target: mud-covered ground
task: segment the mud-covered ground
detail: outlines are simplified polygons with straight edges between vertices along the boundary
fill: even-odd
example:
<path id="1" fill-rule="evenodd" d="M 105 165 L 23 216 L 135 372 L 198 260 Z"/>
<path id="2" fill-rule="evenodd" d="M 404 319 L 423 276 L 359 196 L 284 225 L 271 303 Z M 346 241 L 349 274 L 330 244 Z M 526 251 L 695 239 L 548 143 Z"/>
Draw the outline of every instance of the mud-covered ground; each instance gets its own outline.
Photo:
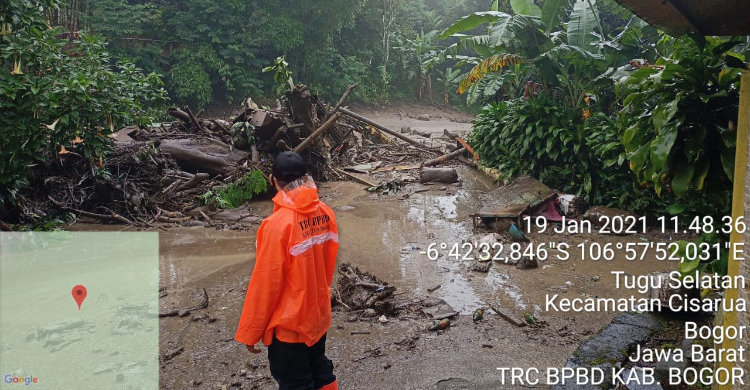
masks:
<path id="1" fill-rule="evenodd" d="M 506 264 L 494 263 L 487 274 L 470 270 L 473 264 L 448 257 L 449 248 L 473 236 L 471 215 L 482 206 L 482 196 L 497 185 L 473 168 L 459 166 L 459 185 L 431 185 L 409 184 L 394 195 L 380 195 L 366 192 L 363 185 L 352 182 L 319 183 L 321 199 L 336 211 L 340 232 L 339 263 L 347 262 L 397 287 L 397 302 L 417 302 L 427 297 L 441 298 L 461 313 L 447 330 L 435 332 L 425 330 L 432 322 L 413 314 L 382 323 L 375 318 L 352 321 L 352 314 L 337 308 L 328 335 L 328 356 L 333 360 L 341 389 L 525 389 L 529 386 L 499 385 L 498 367 L 561 367 L 577 346 L 611 321 L 617 313 L 586 313 L 564 314 L 545 311 L 545 294 L 559 293 L 571 299 L 586 294 L 613 298 L 629 296 L 629 291 L 616 290 L 611 270 L 621 270 L 633 276 L 675 268 L 673 264 L 652 261 L 628 262 L 620 252 L 611 263 L 582 261 L 575 245 L 588 242 L 637 242 L 641 240 L 664 241 L 676 238 L 655 234 L 629 236 L 530 234 L 531 242 L 564 242 L 571 245 L 571 261 L 546 260 L 537 269 L 521 270 Z M 165 295 L 161 300 L 162 310 L 200 303 L 204 287 L 210 297 L 209 307 L 185 317 L 169 317 L 160 319 L 161 383 L 163 389 L 276 389 L 269 373 L 265 354 L 253 355 L 233 339 L 255 258 L 256 225 L 246 232 L 199 227 L 160 230 L 160 276 Z M 469 116 L 455 111 L 406 105 L 382 110 L 357 111 L 395 130 L 405 126 L 440 134 L 445 129 L 463 134 L 470 129 Z M 487 309 L 483 320 L 474 324 L 471 314 L 478 308 L 499 307 L 520 317 L 527 311 L 548 324 L 542 328 L 516 327 Z M 251 202 L 252 212 L 264 216 L 272 213 L 271 201 Z M 442 255 L 435 261 L 420 253 L 434 243 Z M 430 121 L 416 118 L 430 113 Z M 97 226 L 78 227 L 89 231 Z"/>
<path id="2" fill-rule="evenodd" d="M 342 389 L 422 389 L 441 388 L 515 388 L 507 385 L 499 386 L 497 367 L 560 367 L 581 341 L 590 337 L 610 321 L 616 313 L 587 313 L 567 314 L 549 313 L 544 310 L 545 294 L 568 290 L 562 296 L 575 297 L 582 293 L 606 297 L 628 296 L 627 292 L 615 290 L 611 270 L 623 270 L 632 276 L 670 268 L 671 264 L 652 262 L 629 263 L 620 254 L 614 261 L 605 263 L 548 260 L 531 270 L 519 270 L 512 266 L 494 263 L 488 274 L 473 272 L 468 263 L 449 258 L 446 253 L 434 262 L 419 252 L 431 243 L 458 244 L 472 235 L 471 215 L 480 205 L 480 195 L 495 187 L 493 183 L 471 168 L 460 168 L 461 186 L 411 185 L 395 195 L 374 195 L 366 192 L 356 183 L 324 183 L 320 185 L 321 196 L 337 213 L 341 236 L 339 262 L 348 262 L 397 286 L 400 300 L 417 300 L 430 296 L 443 299 L 461 314 L 449 329 L 438 333 L 426 331 L 428 320 L 391 318 L 385 325 L 374 319 L 349 322 L 350 313 L 335 312 L 328 339 L 328 355 L 335 363 Z M 217 319 L 212 322 L 202 319 L 172 317 L 160 320 L 162 354 L 183 348 L 181 353 L 163 362 L 161 372 L 162 386 L 169 389 L 229 387 L 271 389 L 275 386 L 269 374 L 265 355 L 251 355 L 233 337 L 254 261 L 254 232 L 234 232 L 195 228 L 161 233 L 161 266 L 162 284 L 169 294 L 162 303 L 187 305 L 200 300 L 200 289 L 205 287 L 210 297 L 210 307 L 194 314 Z M 573 246 L 586 241 L 617 242 L 669 239 L 655 234 L 643 236 L 622 236 L 530 234 L 529 238 L 536 242 L 566 242 Z M 488 311 L 483 321 L 474 324 L 471 314 L 477 307 L 499 306 L 520 316 L 528 311 L 549 325 L 539 329 L 516 327 Z M 270 213 L 270 202 L 252 203 L 255 212 Z M 370 331 L 368 335 L 352 335 L 351 331 Z M 580 258 L 580 254 L 571 249 L 571 259 Z M 443 286 L 431 293 L 426 290 L 439 284 Z M 429 191 L 405 196 L 421 188 Z"/>

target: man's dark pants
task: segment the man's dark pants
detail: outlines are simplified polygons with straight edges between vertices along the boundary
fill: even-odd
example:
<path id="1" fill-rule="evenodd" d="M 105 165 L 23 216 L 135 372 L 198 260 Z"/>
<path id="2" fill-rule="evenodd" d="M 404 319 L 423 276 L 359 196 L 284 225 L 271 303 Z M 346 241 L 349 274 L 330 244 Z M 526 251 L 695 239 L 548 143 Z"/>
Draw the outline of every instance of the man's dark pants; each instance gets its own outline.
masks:
<path id="1" fill-rule="evenodd" d="M 281 342 L 274 336 L 272 343 L 268 347 L 268 355 L 272 377 L 279 383 L 279 390 L 315 390 L 332 383 L 336 380 L 333 370 L 333 364 L 325 355 L 326 334 L 317 343 L 310 347 L 303 343 L 289 343 Z"/>

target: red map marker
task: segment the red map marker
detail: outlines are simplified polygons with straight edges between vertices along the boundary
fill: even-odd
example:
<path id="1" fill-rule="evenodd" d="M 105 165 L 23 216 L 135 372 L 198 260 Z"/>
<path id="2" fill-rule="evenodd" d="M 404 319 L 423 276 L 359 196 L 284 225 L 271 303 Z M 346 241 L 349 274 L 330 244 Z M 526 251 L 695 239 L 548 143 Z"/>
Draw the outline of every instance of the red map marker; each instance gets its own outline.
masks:
<path id="1" fill-rule="evenodd" d="M 87 295 L 87 289 L 82 285 L 75 285 L 72 290 L 72 294 L 73 298 L 76 302 L 80 312 L 81 305 L 85 299 Z"/>

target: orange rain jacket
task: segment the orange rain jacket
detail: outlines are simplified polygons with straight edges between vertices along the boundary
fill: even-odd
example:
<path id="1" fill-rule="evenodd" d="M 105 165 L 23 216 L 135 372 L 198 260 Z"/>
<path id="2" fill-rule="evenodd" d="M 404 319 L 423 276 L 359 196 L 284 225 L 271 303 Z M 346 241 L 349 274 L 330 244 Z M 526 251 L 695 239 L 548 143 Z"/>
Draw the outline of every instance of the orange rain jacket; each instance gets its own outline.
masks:
<path id="1" fill-rule="evenodd" d="M 317 188 L 310 176 L 304 176 L 288 185 L 273 198 L 274 212 L 262 222 L 257 234 L 256 249 L 256 263 L 250 280 L 244 305 L 235 339 L 244 344 L 253 345 L 262 340 L 265 345 L 270 345 L 275 333 L 278 340 L 291 343 L 304 343 L 311 347 L 326 333 L 331 324 L 331 289 L 338 248 L 338 229 L 333 211 L 318 198 Z"/>

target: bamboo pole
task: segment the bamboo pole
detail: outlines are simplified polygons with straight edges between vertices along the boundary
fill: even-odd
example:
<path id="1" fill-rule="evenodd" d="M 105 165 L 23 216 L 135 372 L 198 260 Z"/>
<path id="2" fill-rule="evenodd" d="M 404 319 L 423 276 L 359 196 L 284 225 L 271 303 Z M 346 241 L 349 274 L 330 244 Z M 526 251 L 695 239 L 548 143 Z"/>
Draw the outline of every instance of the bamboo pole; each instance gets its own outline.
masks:
<path id="1" fill-rule="evenodd" d="M 384 132 L 394 136 L 407 142 L 414 145 L 421 147 L 426 147 L 423 144 L 386 127 L 371 120 L 348 110 L 344 108 L 339 108 L 339 112 L 341 112 L 347 115 L 360 121 L 370 125 Z"/>
<path id="2" fill-rule="evenodd" d="M 443 155 L 434 159 L 427 161 L 422 164 L 422 167 L 429 167 L 440 164 L 444 162 L 448 161 L 461 155 L 467 151 L 466 148 L 462 147 L 455 151 L 448 154 Z"/>
<path id="3" fill-rule="evenodd" d="M 306 148 L 311 143 L 317 138 L 330 128 L 341 116 L 340 114 L 335 114 L 331 118 L 322 125 L 314 132 L 309 136 L 293 150 L 296 153 L 298 153 Z"/>

